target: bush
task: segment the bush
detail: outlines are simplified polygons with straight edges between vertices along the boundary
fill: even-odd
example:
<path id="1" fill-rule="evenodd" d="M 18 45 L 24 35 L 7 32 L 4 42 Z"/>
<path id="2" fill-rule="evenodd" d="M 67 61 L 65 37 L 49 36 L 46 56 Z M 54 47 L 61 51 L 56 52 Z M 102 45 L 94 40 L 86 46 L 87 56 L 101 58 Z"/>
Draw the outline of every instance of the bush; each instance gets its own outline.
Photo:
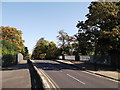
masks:
<path id="1" fill-rule="evenodd" d="M 4 55 L 2 58 L 2 66 L 5 67 L 3 66 L 8 66 L 16 64 L 16 56 L 15 55 L 7 54 L 8 55 Z"/>

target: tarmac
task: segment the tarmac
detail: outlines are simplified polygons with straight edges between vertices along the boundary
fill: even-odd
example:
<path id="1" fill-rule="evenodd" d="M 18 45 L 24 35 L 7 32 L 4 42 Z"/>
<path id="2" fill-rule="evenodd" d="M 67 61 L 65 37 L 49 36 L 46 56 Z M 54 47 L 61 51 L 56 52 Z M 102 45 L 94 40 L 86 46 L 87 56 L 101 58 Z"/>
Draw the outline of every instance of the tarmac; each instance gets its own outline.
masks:
<path id="1" fill-rule="evenodd" d="M 1 73 L 2 71 L 2 88 L 14 88 L 12 87 L 17 88 L 31 88 L 30 78 L 28 68 L 26 66 L 27 60 L 23 60 L 17 65 L 15 65 L 11 67 L 3 68 L 2 69 L 4 70 L 0 71 Z M 78 61 L 62 60 L 54 60 L 61 63 L 62 63 L 71 65 L 81 69 L 82 70 L 83 68 L 83 71 L 90 73 L 91 73 L 101 76 L 111 79 L 118 81 L 120 81 L 120 73 L 118 71 L 114 70 L 110 70 L 110 68 L 97 66 L 97 70 L 94 70 L 94 68 L 95 68 L 93 64 L 85 62 Z M 21 77 L 22 76 L 24 77 Z M 28 80 L 25 80 L 26 79 Z"/>
<path id="2" fill-rule="evenodd" d="M 120 72 L 116 71 L 117 70 L 112 70 L 112 68 L 104 66 L 105 65 L 99 66 L 100 65 L 96 66 L 97 68 L 97 70 L 95 70 L 95 67 L 93 63 L 90 63 L 78 61 L 64 60 L 55 60 L 58 62 L 71 65 L 76 66 L 76 67 L 81 69 L 87 72 L 95 74 L 101 76 L 112 79 L 118 81 L 120 81 Z"/>
<path id="3" fill-rule="evenodd" d="M 0 71 L 2 74 L 2 89 L 4 90 L 6 88 L 17 88 L 15 89 L 20 88 L 27 88 L 29 90 L 31 87 L 31 81 L 28 68 L 27 67 L 27 60 L 21 60 L 23 61 L 19 62 L 19 64 L 3 68 L 2 67 L 2 71 Z"/>

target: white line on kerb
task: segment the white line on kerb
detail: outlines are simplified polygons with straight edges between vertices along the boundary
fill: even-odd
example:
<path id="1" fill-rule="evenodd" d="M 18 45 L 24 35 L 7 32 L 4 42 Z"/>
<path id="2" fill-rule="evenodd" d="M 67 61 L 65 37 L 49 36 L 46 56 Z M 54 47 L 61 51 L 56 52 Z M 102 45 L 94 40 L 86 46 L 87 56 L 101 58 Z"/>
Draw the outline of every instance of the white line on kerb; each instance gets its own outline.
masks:
<path id="1" fill-rule="evenodd" d="M 66 74 L 70 77 L 83 84 L 85 84 L 85 83 L 74 77 L 68 74 Z"/>

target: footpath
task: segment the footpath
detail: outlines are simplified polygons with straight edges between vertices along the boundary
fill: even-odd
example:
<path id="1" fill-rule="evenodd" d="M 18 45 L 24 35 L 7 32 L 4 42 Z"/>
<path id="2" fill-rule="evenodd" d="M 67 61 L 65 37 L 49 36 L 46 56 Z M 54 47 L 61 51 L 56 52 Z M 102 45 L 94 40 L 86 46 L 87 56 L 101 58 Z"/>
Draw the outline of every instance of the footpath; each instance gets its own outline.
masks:
<path id="1" fill-rule="evenodd" d="M 92 63 L 77 61 L 63 60 L 55 60 L 61 63 L 72 65 L 77 67 L 78 68 L 79 68 L 87 72 L 102 76 L 108 78 L 115 80 L 120 81 L 120 70 L 119 72 L 115 70 L 112 70 L 114 69 L 110 67 L 105 65 L 96 65 L 96 66 Z M 96 67 L 97 70 L 95 70 Z"/>
<path id="2" fill-rule="evenodd" d="M 31 82 L 29 72 L 29 70 L 27 66 L 27 61 L 25 60 L 23 60 L 18 64 L 10 67 L 2 68 L 2 71 L 1 70 L 0 72 L 2 72 L 2 88 L 4 90 L 4 88 L 25 88 L 30 89 L 31 87 Z"/>

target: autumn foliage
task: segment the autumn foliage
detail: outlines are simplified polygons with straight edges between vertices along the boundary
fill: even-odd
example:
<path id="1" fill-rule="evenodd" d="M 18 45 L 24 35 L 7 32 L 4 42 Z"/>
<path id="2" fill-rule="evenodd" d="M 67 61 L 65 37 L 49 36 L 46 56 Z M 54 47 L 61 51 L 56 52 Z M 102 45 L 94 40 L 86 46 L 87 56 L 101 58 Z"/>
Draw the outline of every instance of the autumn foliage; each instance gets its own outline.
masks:
<path id="1" fill-rule="evenodd" d="M 22 41 L 22 31 L 15 29 L 17 28 L 9 27 L 2 27 L 4 26 L 0 27 L 1 32 L 2 30 L 0 40 L 2 40 L 4 44 L 3 43 L 3 48 L 5 44 L 4 42 L 9 43 L 14 46 L 16 47 L 18 52 L 23 52 L 24 50 L 24 43 L 23 45 L 24 41 L 23 39 Z M 4 54 L 4 53 L 3 52 L 3 54 Z"/>
<path id="2" fill-rule="evenodd" d="M 3 66 L 6 66 L 11 65 L 16 63 L 16 54 L 20 53 L 24 53 L 24 43 L 23 45 L 24 41 L 23 39 L 22 41 L 22 31 L 15 29 L 17 28 L 9 27 L 5 27 L 1 26 L 0 29 L 1 30 L 0 37 L 0 51 L 1 55 L 0 56 L 2 56 L 2 62 Z"/>

